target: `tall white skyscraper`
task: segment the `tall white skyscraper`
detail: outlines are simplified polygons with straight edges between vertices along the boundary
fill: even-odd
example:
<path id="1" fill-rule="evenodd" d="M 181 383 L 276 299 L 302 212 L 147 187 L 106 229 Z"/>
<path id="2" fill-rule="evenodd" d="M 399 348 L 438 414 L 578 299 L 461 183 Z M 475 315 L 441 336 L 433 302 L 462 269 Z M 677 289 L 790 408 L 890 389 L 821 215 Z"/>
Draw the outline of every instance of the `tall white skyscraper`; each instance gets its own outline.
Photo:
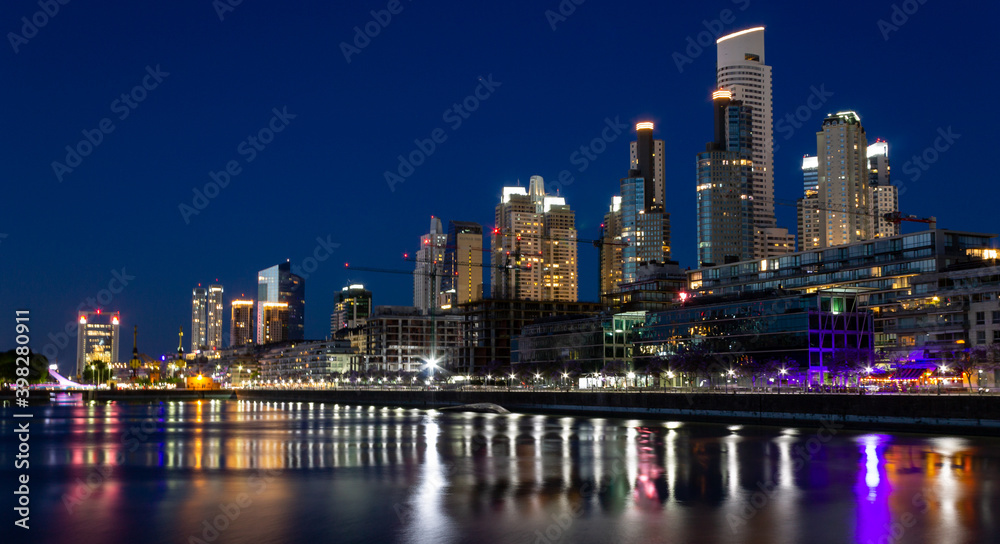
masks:
<path id="1" fill-rule="evenodd" d="M 193 352 L 200 350 L 203 346 L 207 346 L 207 324 L 206 319 L 207 297 L 207 290 L 200 286 L 193 289 L 192 300 L 192 321 L 190 345 L 191 345 L 190 351 Z"/>
<path id="2" fill-rule="evenodd" d="M 208 287 L 206 301 L 206 347 L 209 349 L 220 349 L 223 347 L 222 338 L 224 309 L 223 296 L 223 285 L 213 284 Z"/>
<path id="3" fill-rule="evenodd" d="M 768 232 L 773 235 L 776 231 L 765 231 L 776 227 L 774 208 L 773 135 L 772 89 L 771 68 L 765 63 L 764 27 L 754 27 L 720 37 L 717 41 L 717 88 L 732 92 L 732 99 L 752 107 L 753 217 L 757 230 L 755 242 L 757 257 L 773 256 L 774 248 L 769 248 L 767 242 Z"/>
<path id="4" fill-rule="evenodd" d="M 444 232 L 440 218 L 431 216 L 429 233 L 421 236 L 420 243 L 420 248 L 416 253 L 416 262 L 414 276 L 413 306 L 428 312 L 432 308 L 437 306 L 445 268 L 445 252 L 447 244 L 447 233 Z"/>

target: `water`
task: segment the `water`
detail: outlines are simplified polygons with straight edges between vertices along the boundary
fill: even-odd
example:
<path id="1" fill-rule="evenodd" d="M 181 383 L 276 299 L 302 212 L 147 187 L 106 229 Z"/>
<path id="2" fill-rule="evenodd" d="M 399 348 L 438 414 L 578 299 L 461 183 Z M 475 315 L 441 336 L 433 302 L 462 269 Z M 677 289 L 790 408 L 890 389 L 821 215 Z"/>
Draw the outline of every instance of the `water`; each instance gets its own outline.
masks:
<path id="1" fill-rule="evenodd" d="M 733 426 L 662 421 L 528 415 L 485 415 L 374 407 L 230 401 L 170 402 L 153 404 L 89 403 L 65 399 L 60 404 L 34 408 L 31 438 L 31 530 L 4 527 L 2 542 L 145 543 L 218 542 L 471 543 L 834 542 L 997 542 L 1000 517 L 1000 438 L 866 433 L 838 429 Z M 9 407 L 0 410 L 0 478 L 5 516 L 12 511 L 15 441 Z"/>

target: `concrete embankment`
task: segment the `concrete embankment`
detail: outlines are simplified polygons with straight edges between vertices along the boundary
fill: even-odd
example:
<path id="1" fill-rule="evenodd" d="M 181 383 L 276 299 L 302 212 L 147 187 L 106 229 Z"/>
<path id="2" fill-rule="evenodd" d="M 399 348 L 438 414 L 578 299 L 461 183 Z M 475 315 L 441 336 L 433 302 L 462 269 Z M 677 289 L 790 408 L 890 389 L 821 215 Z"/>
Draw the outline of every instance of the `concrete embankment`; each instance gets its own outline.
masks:
<path id="1" fill-rule="evenodd" d="M 498 391 L 291 390 L 237 390 L 239 400 L 321 402 L 347 404 L 431 408 L 481 403 L 494 403 L 516 412 L 578 414 L 620 417 L 666 418 L 684 420 L 773 425 L 809 425 L 832 422 L 851 428 L 920 432 L 945 432 L 951 434 L 983 434 L 1000 436 L 1000 397 L 975 395 L 913 395 L 764 394 L 658 393 L 523 391 Z"/>

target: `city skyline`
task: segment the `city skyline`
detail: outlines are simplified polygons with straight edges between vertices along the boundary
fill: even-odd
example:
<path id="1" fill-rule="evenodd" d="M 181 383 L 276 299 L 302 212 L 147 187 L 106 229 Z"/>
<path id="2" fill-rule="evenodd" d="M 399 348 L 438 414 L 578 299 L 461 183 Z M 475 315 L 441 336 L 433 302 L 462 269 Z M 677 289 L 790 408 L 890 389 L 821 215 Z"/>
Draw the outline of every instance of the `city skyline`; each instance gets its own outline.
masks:
<path id="1" fill-rule="evenodd" d="M 413 284 L 406 279 L 343 270 L 343 263 L 406 269 L 399 257 L 425 228 L 429 215 L 492 226 L 491 213 L 499 188 L 536 173 L 558 188 L 574 209 L 580 239 L 593 239 L 620 177 L 633 123 L 651 119 L 666 144 L 666 184 L 676 197 L 665 208 L 671 215 L 673 255 L 685 267 L 695 267 L 695 200 L 693 156 L 712 138 L 706 115 L 715 76 L 715 44 L 693 47 L 707 23 L 725 33 L 764 24 L 768 35 L 768 65 L 774 68 L 775 198 L 793 200 L 801 196 L 801 156 L 815 153 L 815 135 L 828 112 L 857 110 L 870 134 L 893 142 L 894 181 L 902 182 L 901 212 L 937 216 L 943 226 L 981 232 L 996 231 L 984 204 L 957 205 L 956 196 L 942 189 L 955 179 L 985 179 L 972 157 L 978 155 L 976 129 L 954 89 L 915 88 L 903 96 L 875 91 L 880 85 L 853 83 L 835 61 L 806 61 L 825 57 L 823 43 L 807 54 L 795 48 L 810 35 L 794 20 L 814 11 L 801 5 L 788 12 L 721 2 L 683 10 L 656 41 L 663 57 L 654 81 L 673 83 L 669 90 L 614 94 L 588 94 L 584 100 L 564 96 L 580 79 L 541 79 L 542 89 L 562 97 L 558 102 L 530 90 L 528 73 L 496 61 L 426 62 L 441 69 L 461 65 L 455 75 L 443 77 L 400 104 L 385 106 L 389 117 L 410 109 L 419 112 L 365 160 L 368 172 L 344 171 L 347 177 L 368 181 L 357 187 L 366 214 L 380 201 L 393 220 L 362 234 L 358 216 L 317 213 L 314 203 L 304 201 L 305 212 L 287 208 L 289 226 L 278 233 L 254 230 L 251 237 L 231 237 L 233 248 L 190 265 L 162 260 L 193 238 L 230 221 L 236 212 L 257 215 L 284 204 L 266 198 L 266 207 L 251 202 L 252 195 L 272 180 L 317 178 L 318 164 L 311 170 L 291 166 L 305 155 L 323 155 L 309 139 L 338 108 L 324 114 L 315 98 L 291 84 L 233 106 L 230 130 L 208 130 L 207 141 L 192 133 L 193 125 L 172 123 L 165 117 L 191 88 L 190 70 L 206 68 L 190 61 L 192 50 L 158 57 L 159 49 L 145 48 L 112 65 L 109 85 L 86 88 L 73 97 L 41 92 L 65 118 L 44 140 L 32 134 L 23 142 L 7 140 L 9 153 L 23 155 L 24 168 L 11 171 L 11 178 L 33 181 L 12 187 L 12 200 L 40 198 L 31 184 L 59 190 L 51 223 L 27 231 L 14 223 L 0 226 L 4 284 L 0 299 L 35 310 L 42 338 L 59 333 L 89 297 L 107 311 L 120 312 L 124 326 L 142 325 L 144 353 L 172 352 L 177 326 L 190 324 L 189 308 L 180 303 L 200 277 L 218 277 L 229 293 L 254 293 L 253 271 L 286 259 L 310 276 L 306 338 L 324 337 L 336 292 L 348 282 L 369 285 L 378 304 L 405 304 Z M 135 141 L 153 127 L 166 128 L 173 141 L 180 134 L 184 160 L 162 140 L 151 140 L 171 162 L 172 182 L 166 183 L 155 173 L 143 195 L 162 202 L 138 228 L 111 233 L 113 246 L 149 245 L 134 256 L 115 250 L 96 259 L 61 240 L 66 219 L 81 220 L 76 205 L 97 210 L 111 194 L 131 195 L 126 178 L 143 171 L 141 163 L 124 163 L 125 176 L 107 169 L 120 153 L 142 154 Z M 875 22 L 891 17 L 887 6 L 859 6 L 858 41 L 849 51 L 870 53 L 857 70 L 887 70 L 884 81 L 948 54 L 954 81 L 968 80 L 973 64 L 957 53 L 982 39 L 972 32 L 959 44 L 920 45 L 918 37 L 955 16 L 926 5 L 886 41 Z M 60 184 L 47 166 L 107 112 L 107 103 L 158 67 L 168 75 L 125 120 L 114 114 L 116 130 Z M 489 75 L 502 84 L 479 107 L 454 133 L 403 183 L 389 190 L 380 173 L 396 168 L 395 155 L 407 155 L 416 139 L 426 140 L 440 122 L 441 110 L 471 94 Z M 409 6 L 376 41 L 337 70 L 372 84 L 380 79 L 369 72 L 416 30 L 404 19 L 412 15 L 415 27 L 430 14 Z M 10 72 L 42 86 L 56 81 L 24 64 L 81 37 L 67 12 L 43 31 L 20 51 Z M 540 10 L 530 27 L 553 48 L 581 47 L 583 35 L 597 31 L 606 7 L 586 4 L 553 32 Z M 194 202 L 192 187 L 203 190 L 210 171 L 218 177 L 230 159 L 239 159 L 243 169 L 186 223 L 177 204 Z M 250 163 L 235 149 L 247 135 L 269 125 L 287 103 L 287 127 Z M 239 33 L 239 25 L 264 25 L 272 8 L 244 5 L 220 23 L 210 12 L 201 24 L 219 32 Z M 596 250 L 579 245 L 580 300 L 596 300 Z M 52 270 L 15 269 L 14 254 L 45 246 L 57 261 Z M 586 169 L 573 153 L 617 122 L 628 126 L 599 154 L 594 146 Z M 338 192 L 306 183 L 309 200 L 336 202 Z M 299 69 L 330 84 L 329 77 L 295 63 L 286 70 L 264 61 L 269 75 Z M 351 38 L 349 23 L 326 38 L 330 49 Z M 794 226 L 795 207 L 777 207 L 778 226 Z M 431 202 L 420 195 L 440 183 L 455 190 Z M 68 278 L 58 264 L 77 260 L 92 264 Z M 151 24 L 150 15 L 125 11 L 119 17 L 136 16 L 135 31 Z M 469 163 L 491 163 L 489 167 L 471 185 Z M 341 16 L 362 25 L 371 5 Z M 233 82 L 211 79 L 205 84 L 225 95 Z M 348 168 L 346 156 L 321 159 L 336 170 Z M 39 103 L 13 89 L 7 100 L 31 105 Z M 63 66 L 52 71 L 68 78 L 82 77 L 81 70 Z M 58 348 L 60 365 L 73 359 L 72 348 Z M 339 145 L 348 155 L 358 148 L 325 138 L 321 145 Z M 490 146 L 518 134 L 522 140 L 495 150 Z M 211 102 L 199 105 L 191 118 L 205 118 Z M 721 9 L 735 11 L 735 22 L 721 22 Z M 496 133 L 513 116 L 519 129 Z M 100 193 L 102 201 L 80 197 L 81 190 Z M 140 245 L 139 234 L 152 229 L 158 234 Z M 132 212 L 123 210 L 116 222 L 133 222 Z M 23 15 L 10 7 L 3 8 L 12 22 Z M 494 8 L 501 21 L 517 10 Z M 914 154 L 935 158 L 932 164 L 912 161 Z M 59 285 L 56 293 L 40 293 L 43 284 Z M 678 70 L 675 53 L 691 60 Z M 559 179 L 562 170 L 572 173 L 573 183 Z M 599 39 L 613 58 L 615 45 Z M 910 49 L 920 64 L 898 53 Z M 931 111 L 919 120 L 911 112 Z M 920 104 L 935 99 L 933 109 Z M 357 116 L 351 126 L 365 126 Z"/>

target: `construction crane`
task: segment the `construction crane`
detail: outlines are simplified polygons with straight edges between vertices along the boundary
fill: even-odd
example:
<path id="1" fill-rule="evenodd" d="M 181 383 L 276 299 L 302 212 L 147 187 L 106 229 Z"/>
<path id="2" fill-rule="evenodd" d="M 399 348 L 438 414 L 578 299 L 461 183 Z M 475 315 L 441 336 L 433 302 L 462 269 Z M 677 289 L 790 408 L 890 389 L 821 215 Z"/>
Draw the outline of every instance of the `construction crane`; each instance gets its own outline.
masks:
<path id="1" fill-rule="evenodd" d="M 909 222 L 923 223 L 929 225 L 929 229 L 934 230 L 936 227 L 937 222 L 935 217 L 922 218 L 914 215 L 904 215 L 897 211 L 896 212 L 886 213 L 881 217 L 886 221 L 897 225 L 904 221 Z"/>

